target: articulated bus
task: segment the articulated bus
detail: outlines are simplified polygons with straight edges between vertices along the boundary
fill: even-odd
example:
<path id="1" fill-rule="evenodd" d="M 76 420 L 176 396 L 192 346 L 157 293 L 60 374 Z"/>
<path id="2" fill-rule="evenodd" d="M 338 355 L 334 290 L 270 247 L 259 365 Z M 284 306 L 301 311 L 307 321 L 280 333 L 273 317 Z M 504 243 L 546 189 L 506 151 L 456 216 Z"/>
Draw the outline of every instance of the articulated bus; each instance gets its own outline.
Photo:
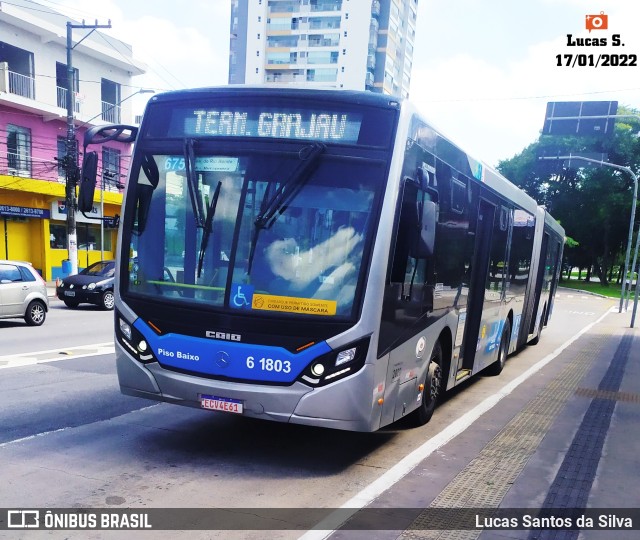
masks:
<path id="1" fill-rule="evenodd" d="M 135 143 L 119 229 L 116 286 L 115 336 L 118 378 L 124 394 L 255 418 L 356 431 L 374 431 L 408 416 L 416 426 L 428 422 L 441 394 L 480 372 L 499 375 L 509 355 L 538 339 L 551 314 L 564 243 L 564 230 L 540 205 L 490 167 L 473 158 L 426 121 L 407 101 L 369 92 L 224 86 L 159 94 L 149 101 L 139 130 L 127 126 Z M 92 130 L 90 144 L 123 134 L 124 125 Z M 94 177 L 84 170 L 79 204 L 93 199 Z"/>

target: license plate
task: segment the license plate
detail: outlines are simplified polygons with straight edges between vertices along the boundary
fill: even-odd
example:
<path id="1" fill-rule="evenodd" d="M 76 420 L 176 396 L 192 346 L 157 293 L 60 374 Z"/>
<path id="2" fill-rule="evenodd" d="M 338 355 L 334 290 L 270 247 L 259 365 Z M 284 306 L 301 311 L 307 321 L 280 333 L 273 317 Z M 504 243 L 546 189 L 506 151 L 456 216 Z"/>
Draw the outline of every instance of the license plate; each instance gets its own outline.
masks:
<path id="1" fill-rule="evenodd" d="M 65 296 L 74 297 L 75 295 L 75 291 L 65 291 L 64 294 Z"/>
<path id="2" fill-rule="evenodd" d="M 239 400 L 229 398 L 206 395 L 200 395 L 200 403 L 202 408 L 210 410 L 228 412 L 238 414 L 243 414 L 243 402 Z"/>

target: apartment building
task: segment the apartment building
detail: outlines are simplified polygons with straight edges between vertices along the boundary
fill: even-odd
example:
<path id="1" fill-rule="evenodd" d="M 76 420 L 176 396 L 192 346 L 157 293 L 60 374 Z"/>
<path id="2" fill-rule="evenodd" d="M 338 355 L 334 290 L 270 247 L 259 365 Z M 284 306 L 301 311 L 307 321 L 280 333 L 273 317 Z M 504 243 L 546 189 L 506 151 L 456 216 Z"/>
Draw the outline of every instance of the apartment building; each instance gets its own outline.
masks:
<path id="1" fill-rule="evenodd" d="M 401 97 L 408 97 L 413 57 L 418 0 L 231 0 L 229 84 L 289 84 L 317 88 L 331 88 L 374 91 Z"/>
<path id="2" fill-rule="evenodd" d="M 24 0 L 0 1 L 0 259 L 16 259 L 30 261 L 47 280 L 62 276 L 62 263 L 67 257 L 64 159 L 66 155 L 68 71 L 67 66 L 67 17 L 35 2 Z M 144 73 L 144 66 L 133 60 L 131 46 L 99 31 L 90 32 L 90 28 L 72 28 L 73 105 L 76 140 L 81 154 L 84 131 L 95 125 L 113 123 L 134 123 L 129 97 L 141 91 L 132 85 L 132 77 Z M 98 149 L 101 183 L 96 191 L 96 204 L 90 215 L 95 218 L 114 218 L 120 209 L 130 146 L 119 143 L 108 143 Z M 100 220 L 88 218 L 77 213 L 78 267 L 83 268 L 102 258 L 114 258 L 116 231 Z M 72 25 L 83 25 L 78 21 L 72 21 Z"/>

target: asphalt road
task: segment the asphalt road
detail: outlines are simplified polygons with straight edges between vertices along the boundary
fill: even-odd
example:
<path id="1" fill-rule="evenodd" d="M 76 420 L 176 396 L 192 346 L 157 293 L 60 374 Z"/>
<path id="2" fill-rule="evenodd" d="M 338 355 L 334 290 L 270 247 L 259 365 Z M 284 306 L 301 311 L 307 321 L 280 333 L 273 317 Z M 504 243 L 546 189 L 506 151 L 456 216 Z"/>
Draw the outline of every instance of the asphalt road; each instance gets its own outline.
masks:
<path id="1" fill-rule="evenodd" d="M 28 327 L 23 319 L 0 319 L 0 357 L 36 351 L 58 349 L 63 350 L 67 348 L 99 343 L 113 343 L 113 311 L 106 311 L 89 304 L 82 304 L 75 309 L 67 308 L 61 301 L 54 297 L 49 297 L 50 305 L 46 320 L 41 327 Z"/>
<path id="2" fill-rule="evenodd" d="M 5 322 L 0 326 L 3 348 L 0 358 L 0 458 L 0 507 L 159 508 L 215 507 L 220 508 L 334 508 L 375 495 L 375 490 L 386 489 L 379 480 L 430 441 L 438 441 L 449 426 L 530 368 L 608 310 L 616 302 L 563 291 L 557 297 L 554 315 L 539 344 L 512 356 L 500 377 L 478 377 L 451 393 L 427 425 L 413 430 L 399 424 L 373 434 L 352 433 L 267 422 L 126 397 L 119 393 L 113 354 L 99 354 L 100 348 L 90 346 L 111 340 L 110 314 L 92 309 L 69 313 L 66 308 L 53 306 L 50 318 L 39 330 Z M 265 531 L 190 531 L 185 538 L 266 538 Z M 48 532 L 45 538 L 80 538 L 127 537 L 124 533 Z M 463 431 L 457 437 L 461 466 L 473 459 L 475 450 Z M 46 358 L 28 354 L 12 364 L 8 350 L 20 353 L 47 349 Z M 438 489 L 437 475 L 425 470 L 425 497 L 429 490 Z M 298 538 L 304 531 L 269 531 L 268 538 Z M 152 538 L 175 538 L 180 533 L 155 531 L 135 534 Z M 77 344 L 79 353 L 57 356 L 54 344 L 62 339 L 62 351 Z M 66 327 L 67 337 L 56 335 Z M 514 392 L 525 392 L 525 384 Z M 507 420 L 511 411 L 502 411 Z"/>

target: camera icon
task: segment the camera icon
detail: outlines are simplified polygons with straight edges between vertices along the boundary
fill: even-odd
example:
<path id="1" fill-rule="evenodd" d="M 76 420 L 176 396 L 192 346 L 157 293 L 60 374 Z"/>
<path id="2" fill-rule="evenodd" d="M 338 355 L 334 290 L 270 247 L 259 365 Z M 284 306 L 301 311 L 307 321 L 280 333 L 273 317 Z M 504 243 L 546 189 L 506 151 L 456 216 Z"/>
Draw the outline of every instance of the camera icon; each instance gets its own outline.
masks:
<path id="1" fill-rule="evenodd" d="M 593 30 L 603 30 L 608 29 L 608 15 L 604 14 L 605 13 L 601 11 L 599 15 L 586 15 L 586 20 L 585 25 L 586 29 L 590 32 Z"/>

